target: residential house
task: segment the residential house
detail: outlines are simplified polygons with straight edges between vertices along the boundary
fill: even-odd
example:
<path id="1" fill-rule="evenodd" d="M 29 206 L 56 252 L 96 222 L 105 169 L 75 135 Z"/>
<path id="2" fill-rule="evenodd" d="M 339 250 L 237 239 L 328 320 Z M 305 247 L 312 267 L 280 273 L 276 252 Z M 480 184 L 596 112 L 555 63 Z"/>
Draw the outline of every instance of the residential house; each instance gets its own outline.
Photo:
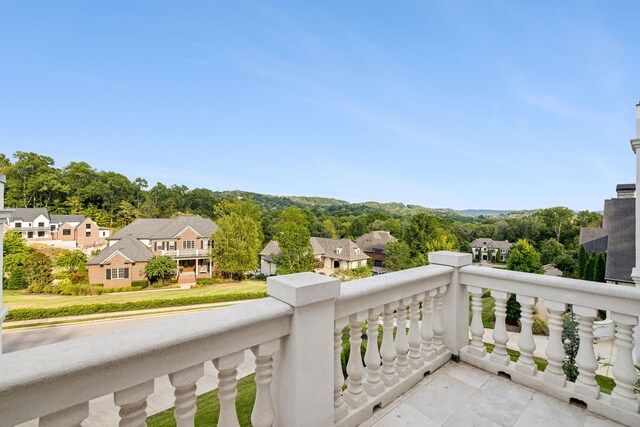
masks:
<path id="1" fill-rule="evenodd" d="M 616 187 L 617 197 L 605 200 L 602 226 L 598 228 L 581 228 L 579 243 L 584 246 L 588 253 L 597 252 L 595 253 L 607 252 L 605 279 L 608 283 L 636 286 L 631 276 L 635 261 L 635 216 L 636 188 L 635 184 L 621 184 Z"/>
<path id="2" fill-rule="evenodd" d="M 356 243 L 359 248 L 373 260 L 373 274 L 382 274 L 388 272 L 388 271 L 385 267 L 386 256 L 385 251 L 387 243 L 392 241 L 396 241 L 398 240 L 387 231 L 373 231 L 362 236 L 356 240 Z"/>
<path id="3" fill-rule="evenodd" d="M 336 268 L 347 269 L 351 269 L 366 266 L 369 256 L 362 251 L 357 245 L 349 239 L 335 239 L 316 237 L 311 237 L 310 241 L 313 251 L 313 255 L 318 262 L 319 266 L 315 271 L 319 273 L 328 274 L 332 274 Z M 281 254 L 278 241 L 270 241 L 260 253 L 261 261 L 261 273 L 267 275 L 272 275 L 276 274 L 276 259 Z"/>
<path id="4" fill-rule="evenodd" d="M 507 256 L 513 244 L 507 240 L 503 241 L 497 241 L 490 238 L 479 238 L 472 241 L 470 245 L 472 249 L 474 258 L 476 258 L 479 252 L 481 252 L 481 259 L 484 260 L 491 261 L 495 256 L 499 260 L 497 261 L 502 262 L 506 261 Z"/>
<path id="5" fill-rule="evenodd" d="M 36 242 L 54 246 L 60 246 L 70 248 L 86 248 L 104 246 L 110 234 L 110 229 L 99 227 L 97 223 L 83 215 L 49 215 L 48 210 L 44 208 L 17 208 L 12 210 L 10 216 L 3 224 L 3 231 L 12 230 L 19 232 L 27 242 Z"/>
<path id="6" fill-rule="evenodd" d="M 107 238 L 108 247 L 87 263 L 89 272 L 90 283 L 101 283 L 107 286 L 117 287 L 131 285 L 132 281 L 144 279 L 141 274 L 148 260 L 154 256 L 169 256 L 175 260 L 178 271 L 179 282 L 194 282 L 199 277 L 211 277 L 212 269 L 209 253 L 211 235 L 218 227 L 212 220 L 198 216 L 182 216 L 170 219 L 158 218 L 137 220 Z"/>

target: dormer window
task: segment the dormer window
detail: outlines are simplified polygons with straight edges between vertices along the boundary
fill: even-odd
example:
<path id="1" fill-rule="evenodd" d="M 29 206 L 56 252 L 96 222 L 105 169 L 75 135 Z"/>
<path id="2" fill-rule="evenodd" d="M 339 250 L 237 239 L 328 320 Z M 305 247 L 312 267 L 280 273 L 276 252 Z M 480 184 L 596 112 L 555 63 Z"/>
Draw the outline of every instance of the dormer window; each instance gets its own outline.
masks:
<path id="1" fill-rule="evenodd" d="M 360 255 L 360 250 L 361 249 L 357 248 L 354 250 L 356 255 Z"/>
<path id="2" fill-rule="evenodd" d="M 343 248 L 339 247 L 337 248 L 336 249 L 336 254 L 341 254 L 342 250 L 342 249 Z"/>

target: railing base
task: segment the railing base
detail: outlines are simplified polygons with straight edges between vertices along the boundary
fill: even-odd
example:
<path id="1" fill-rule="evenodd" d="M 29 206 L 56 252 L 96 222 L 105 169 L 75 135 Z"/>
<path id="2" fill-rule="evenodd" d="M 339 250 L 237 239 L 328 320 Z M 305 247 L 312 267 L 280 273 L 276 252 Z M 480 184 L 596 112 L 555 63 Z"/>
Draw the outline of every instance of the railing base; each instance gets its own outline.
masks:
<path id="1" fill-rule="evenodd" d="M 348 415 L 334 425 L 338 427 L 350 427 L 355 426 L 371 418 L 375 407 L 383 408 L 393 402 L 403 394 L 422 381 L 427 373 L 432 373 L 450 361 L 452 357 L 451 353 L 447 351 L 437 356 L 419 369 L 413 372 L 409 376 L 400 379 L 400 382 L 392 387 L 386 387 L 382 393 L 374 397 L 368 396 L 366 404 L 354 409 L 349 408 Z"/>
<path id="2" fill-rule="evenodd" d="M 585 403 L 589 411 L 625 425 L 640 425 L 640 414 L 627 411 L 616 407 L 611 404 L 611 396 L 601 393 L 598 398 L 591 397 L 576 392 L 574 383 L 567 383 L 565 387 L 562 387 L 544 380 L 544 376 L 542 372 L 536 371 L 533 376 L 525 374 L 516 369 L 516 364 L 513 362 L 503 366 L 492 362 L 489 353 L 483 357 L 479 357 L 469 353 L 466 346 L 460 352 L 461 360 L 466 363 L 496 375 L 503 373 L 510 375 L 512 381 L 567 403 L 571 403 L 571 399 L 577 399 Z"/>

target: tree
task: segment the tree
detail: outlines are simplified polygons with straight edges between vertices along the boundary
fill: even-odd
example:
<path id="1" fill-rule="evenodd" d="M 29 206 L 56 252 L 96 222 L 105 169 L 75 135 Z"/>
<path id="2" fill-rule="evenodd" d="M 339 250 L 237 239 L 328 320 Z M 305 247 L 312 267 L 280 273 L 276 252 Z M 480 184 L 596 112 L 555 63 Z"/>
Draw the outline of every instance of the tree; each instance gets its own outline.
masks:
<path id="1" fill-rule="evenodd" d="M 584 279 L 585 275 L 585 269 L 587 264 L 588 258 L 584 245 L 580 245 L 578 256 L 578 269 L 577 273 L 579 278 Z"/>
<path id="2" fill-rule="evenodd" d="M 26 260 L 23 269 L 23 275 L 26 282 L 28 283 L 30 291 L 36 293 L 42 292 L 44 286 L 50 285 L 53 279 L 52 272 L 52 262 L 46 255 L 38 251 L 34 251 Z"/>
<path id="3" fill-rule="evenodd" d="M 386 258 L 385 263 L 385 267 L 393 271 L 397 271 L 415 267 L 414 261 L 411 256 L 411 252 L 409 247 L 404 241 L 391 241 L 386 244 L 385 250 Z"/>
<path id="4" fill-rule="evenodd" d="M 278 225 L 278 232 L 276 238 L 278 242 L 281 253 L 276 259 L 277 274 L 286 274 L 309 271 L 313 271 L 313 264 L 314 258 L 310 240 L 310 236 L 307 219 L 303 212 L 297 207 L 289 207 L 282 211 L 279 218 Z"/>
<path id="5" fill-rule="evenodd" d="M 4 236 L 3 249 L 3 253 L 5 256 L 15 254 L 29 254 L 34 250 L 25 244 L 25 240 L 19 232 L 13 230 L 9 230 Z"/>
<path id="6" fill-rule="evenodd" d="M 86 268 L 87 257 L 82 251 L 74 250 L 72 251 L 66 251 L 60 255 L 56 261 L 56 266 L 67 268 L 69 273 L 77 272 Z"/>
<path id="7" fill-rule="evenodd" d="M 24 269 L 22 266 L 11 271 L 10 275 L 8 280 L 3 281 L 3 288 L 10 290 L 16 290 L 23 289 L 27 288 L 28 284 L 24 277 Z"/>
<path id="8" fill-rule="evenodd" d="M 594 281 L 595 277 L 596 256 L 596 252 L 592 252 L 589 256 L 585 269 L 583 279 L 586 280 L 590 281 Z"/>
<path id="9" fill-rule="evenodd" d="M 571 209 L 564 207 L 554 207 L 552 208 L 544 209 L 538 213 L 544 224 L 550 229 L 551 229 L 555 236 L 557 241 L 560 243 L 562 231 L 568 229 L 572 224 L 576 214 Z"/>
<path id="10" fill-rule="evenodd" d="M 212 234 L 213 246 L 211 250 L 212 260 L 219 270 L 228 275 L 243 276 L 247 271 L 256 270 L 258 266 L 258 257 L 263 241 L 263 236 L 259 219 L 259 210 L 256 210 L 257 206 L 246 206 L 252 202 L 240 201 L 232 201 L 218 206 L 217 213 L 223 214 L 216 219 L 218 227 Z"/>
<path id="11" fill-rule="evenodd" d="M 170 256 L 155 256 L 148 260 L 143 271 L 145 275 L 151 283 L 161 282 L 162 283 L 176 273 L 176 263 Z"/>
<path id="12" fill-rule="evenodd" d="M 552 239 L 547 239 L 541 242 L 540 247 L 540 255 L 542 265 L 550 264 L 554 263 L 554 260 L 562 254 L 564 250 L 564 246 L 556 240 L 551 238 Z"/>
<path id="13" fill-rule="evenodd" d="M 521 316 L 521 307 L 520 303 L 516 299 L 516 295 L 512 293 L 507 301 L 506 308 L 506 317 L 505 321 L 507 325 L 518 326 L 519 320 Z"/>
<path id="14" fill-rule="evenodd" d="M 507 269 L 517 271 L 540 274 L 542 273 L 542 267 L 539 254 L 527 240 L 519 240 L 511 249 L 507 258 Z"/>
<path id="15" fill-rule="evenodd" d="M 563 369 L 568 381 L 575 382 L 579 373 L 576 361 L 580 340 L 578 332 L 578 323 L 573 312 L 573 307 L 571 307 L 563 323 L 562 339 L 565 353 L 565 359 L 563 363 Z"/>
<path id="16" fill-rule="evenodd" d="M 563 277 L 572 277 L 577 270 L 577 264 L 576 260 L 572 254 L 568 253 L 564 253 L 555 259 L 554 263 L 557 269 L 563 272 Z"/>
<path id="17" fill-rule="evenodd" d="M 594 281 L 603 283 L 605 282 L 606 266 L 606 253 L 598 253 L 596 257 L 595 265 L 594 270 Z"/>
<path id="18" fill-rule="evenodd" d="M 428 253 L 433 251 L 446 250 L 457 250 L 459 245 L 458 240 L 449 229 L 445 226 L 443 222 L 434 215 L 421 212 L 412 216 L 406 229 L 405 230 L 403 239 L 409 247 L 414 266 L 424 265 L 428 264 Z"/>

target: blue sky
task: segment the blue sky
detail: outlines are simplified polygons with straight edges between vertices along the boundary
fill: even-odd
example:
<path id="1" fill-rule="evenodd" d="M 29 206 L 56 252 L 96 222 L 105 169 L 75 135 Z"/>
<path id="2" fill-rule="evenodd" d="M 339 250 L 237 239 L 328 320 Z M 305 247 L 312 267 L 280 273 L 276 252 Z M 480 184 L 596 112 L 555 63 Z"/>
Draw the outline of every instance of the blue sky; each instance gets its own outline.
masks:
<path id="1" fill-rule="evenodd" d="M 130 1 L 123 2 L 46 1 L 0 1 L 0 152 L 31 151 L 52 156 L 59 168 L 71 161 L 86 161 L 95 167 L 149 180 L 219 190 L 237 189 L 279 195 L 327 196 L 353 201 L 395 201 L 431 207 L 525 209 L 562 205 L 577 209 L 602 210 L 603 199 L 615 195 L 615 184 L 635 181 L 635 160 L 628 141 L 635 136 L 635 105 L 640 99 L 640 34 L 637 23 L 639 2 L 547 1 L 538 2 L 486 1 L 321 1 L 317 2 L 257 1 Z"/>

